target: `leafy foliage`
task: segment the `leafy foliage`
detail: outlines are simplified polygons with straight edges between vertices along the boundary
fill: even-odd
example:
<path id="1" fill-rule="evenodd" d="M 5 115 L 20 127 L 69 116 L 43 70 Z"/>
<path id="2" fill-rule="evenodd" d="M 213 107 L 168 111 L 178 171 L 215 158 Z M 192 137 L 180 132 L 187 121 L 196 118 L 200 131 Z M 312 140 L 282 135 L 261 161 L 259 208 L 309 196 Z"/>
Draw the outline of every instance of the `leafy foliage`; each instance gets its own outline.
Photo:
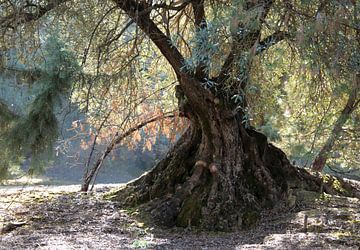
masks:
<path id="1" fill-rule="evenodd" d="M 46 39 L 44 46 L 44 51 L 42 59 L 42 63 L 37 70 L 40 72 L 38 80 L 34 84 L 33 92 L 34 98 L 28 109 L 27 113 L 24 117 L 19 117 L 7 123 L 8 129 L 1 137 L 7 142 L 7 146 L 4 151 L 11 150 L 11 155 L 9 154 L 5 159 L 10 159 L 14 160 L 19 155 L 23 155 L 31 153 L 33 156 L 32 166 L 34 167 L 32 171 L 37 170 L 41 159 L 45 156 L 50 157 L 53 151 L 52 146 L 57 137 L 58 133 L 57 119 L 55 114 L 56 106 L 59 104 L 62 97 L 68 95 L 73 80 L 80 69 L 74 57 L 70 52 L 66 50 L 66 46 L 62 43 L 57 35 L 53 34 Z"/>
<path id="2" fill-rule="evenodd" d="M 351 91 L 360 68 L 359 33 L 359 12 L 360 6 L 358 1 L 275 1 L 266 17 L 266 25 L 261 26 L 261 34 L 255 34 L 254 46 L 249 50 L 245 50 L 241 38 L 253 35 L 261 23 L 260 16 L 265 10 L 255 1 L 234 0 L 230 1 L 205 1 L 206 22 L 197 27 L 192 19 L 193 11 L 190 3 L 182 5 L 179 1 L 156 1 L 160 5 L 154 5 L 150 12 L 151 19 L 185 57 L 183 70 L 194 73 L 200 66 L 208 76 L 202 80 L 203 87 L 220 95 L 226 93 L 237 110 L 244 112 L 244 123 L 255 126 L 283 148 L 295 159 L 309 165 L 331 133 L 331 129 L 346 101 Z M 176 75 L 159 51 L 141 29 L 116 5 L 116 1 L 73 1 L 54 7 L 44 16 L 30 25 L 15 27 L 20 37 L 8 31 L 4 33 L 3 46 L 10 46 L 13 41 L 16 47 L 32 48 L 33 52 L 41 39 L 32 32 L 40 26 L 50 31 L 56 25 L 62 40 L 72 45 L 74 55 L 71 55 L 54 41 L 50 42 L 47 50 L 59 52 L 47 54 L 47 62 L 42 64 L 41 71 L 50 73 L 42 74 L 36 85 L 35 97 L 27 116 L 13 123 L 13 136 L 17 150 L 26 151 L 22 145 L 28 145 L 36 152 L 52 148 L 49 143 L 56 138 L 56 119 L 53 108 L 61 96 L 72 87 L 72 101 L 88 114 L 85 123 L 74 125 L 80 134 L 82 126 L 89 126 L 93 128 L 88 139 L 83 143 L 83 147 L 90 147 L 95 139 L 107 142 L 117 131 L 125 131 L 137 123 L 155 115 L 172 111 L 177 107 L 173 88 L 177 82 Z M 330 165 L 359 166 L 359 109 L 356 109 L 345 124 L 333 150 Z M 174 140 L 186 123 L 177 119 L 174 125 L 162 121 L 151 125 L 141 132 L 134 133 L 126 143 L 131 147 L 144 138 L 149 138 L 144 143 L 146 149 L 151 149 L 151 145 L 156 141 L 156 134 L 162 132 Z M 226 71 L 228 78 L 222 87 L 213 77 L 222 71 L 221 65 L 231 53 L 237 56 Z M 70 86 L 72 76 L 77 70 L 76 61 L 82 62 L 84 73 L 82 80 Z M 271 35 L 280 33 L 287 34 L 279 40 Z M 11 10 L 11 6 L 4 3 L 4 10 Z M 260 43 L 269 37 L 268 43 Z"/>

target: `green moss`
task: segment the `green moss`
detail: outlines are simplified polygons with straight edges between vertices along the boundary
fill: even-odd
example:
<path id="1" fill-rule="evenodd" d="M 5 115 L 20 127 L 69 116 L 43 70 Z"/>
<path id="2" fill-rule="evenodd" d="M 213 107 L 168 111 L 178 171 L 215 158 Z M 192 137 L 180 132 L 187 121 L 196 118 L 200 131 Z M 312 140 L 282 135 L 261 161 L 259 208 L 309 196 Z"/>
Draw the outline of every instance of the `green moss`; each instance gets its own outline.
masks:
<path id="1" fill-rule="evenodd" d="M 329 183 L 331 179 L 331 176 L 328 174 L 321 174 L 321 176 L 320 176 L 324 183 Z"/>
<path id="2" fill-rule="evenodd" d="M 319 199 L 321 194 L 317 192 L 302 190 L 296 190 L 294 193 L 294 194 L 297 198 L 297 201 L 303 204 L 312 204 L 317 200 Z"/>
<path id="3" fill-rule="evenodd" d="M 332 185 L 333 188 L 337 191 L 341 193 L 344 193 L 346 191 L 339 180 L 337 179 L 339 178 L 333 177 L 334 179 Z"/>
<path id="4" fill-rule="evenodd" d="M 348 231 L 342 231 L 338 232 L 340 231 L 332 233 L 331 234 L 331 235 L 337 238 L 342 239 L 340 238 L 345 238 L 353 236 L 357 236 L 357 234 L 352 233 L 354 232 Z"/>
<path id="5" fill-rule="evenodd" d="M 137 239 L 132 243 L 131 247 L 134 248 L 140 248 L 145 249 L 143 248 L 148 248 L 148 247 L 150 243 L 149 241 L 141 239 Z"/>
<path id="6" fill-rule="evenodd" d="M 331 195 L 330 195 L 326 193 L 321 193 L 319 197 L 319 200 L 324 201 L 328 201 L 328 203 L 331 199 Z"/>
<path id="7" fill-rule="evenodd" d="M 102 196 L 103 199 L 108 200 L 115 201 L 119 201 L 119 198 L 120 194 L 126 190 L 125 187 L 128 187 L 125 185 L 118 188 L 117 188 L 113 190 L 109 191 Z"/>
<path id="8" fill-rule="evenodd" d="M 328 174 L 323 174 L 320 176 L 324 183 L 329 184 L 333 189 L 341 194 L 348 196 L 351 196 L 352 192 L 345 187 L 342 182 L 338 177 L 332 176 Z"/>
<path id="9" fill-rule="evenodd" d="M 259 217 L 260 217 L 258 212 L 253 210 L 254 209 L 249 209 L 243 214 L 242 219 L 242 224 L 245 229 L 255 224 L 259 219 Z"/>
<path id="10" fill-rule="evenodd" d="M 182 227 L 192 226 L 196 226 L 200 225 L 201 219 L 201 203 L 197 196 L 193 194 L 189 198 L 185 200 L 182 208 L 176 220 L 176 225 Z"/>

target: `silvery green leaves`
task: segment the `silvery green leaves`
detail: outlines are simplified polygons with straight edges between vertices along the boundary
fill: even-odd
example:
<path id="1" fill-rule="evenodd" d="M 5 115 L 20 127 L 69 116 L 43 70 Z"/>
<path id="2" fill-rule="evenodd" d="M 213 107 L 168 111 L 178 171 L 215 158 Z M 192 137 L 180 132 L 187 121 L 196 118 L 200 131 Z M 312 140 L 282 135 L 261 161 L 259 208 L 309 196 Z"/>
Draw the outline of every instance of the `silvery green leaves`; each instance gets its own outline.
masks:
<path id="1" fill-rule="evenodd" d="M 201 85 L 206 89 L 215 89 L 215 91 L 217 91 L 216 87 L 217 83 L 206 78 L 205 77 L 205 81 L 200 83 L 202 84 Z"/>
<path id="2" fill-rule="evenodd" d="M 244 100 L 244 94 L 237 94 L 235 95 L 234 95 L 230 98 L 232 99 L 234 103 L 239 104 L 241 104 Z"/>
<path id="3" fill-rule="evenodd" d="M 281 141 L 281 137 L 279 129 L 274 125 L 272 120 L 271 118 L 267 118 L 267 120 L 265 124 L 260 126 L 259 129 L 262 133 L 266 135 L 269 140 L 274 142 L 279 141 Z"/>
<path id="4" fill-rule="evenodd" d="M 237 62 L 236 68 L 237 66 L 236 73 L 236 77 L 238 82 L 247 82 L 249 77 L 249 65 L 251 61 L 251 56 L 249 52 L 243 52 Z"/>
<path id="5" fill-rule="evenodd" d="M 360 48 L 356 48 L 351 52 L 350 57 L 348 63 L 348 65 L 349 69 L 355 72 L 359 73 L 360 71 Z"/>
<path id="6" fill-rule="evenodd" d="M 191 48 L 191 57 L 187 58 L 182 69 L 188 72 L 194 73 L 196 69 L 199 65 L 203 66 L 203 67 L 207 74 L 211 74 L 211 72 L 219 70 L 220 66 L 220 60 L 218 60 L 220 51 L 219 45 L 220 38 L 218 33 L 219 25 L 215 22 L 209 22 L 206 27 L 197 29 L 194 36 L 190 41 L 189 44 Z"/>

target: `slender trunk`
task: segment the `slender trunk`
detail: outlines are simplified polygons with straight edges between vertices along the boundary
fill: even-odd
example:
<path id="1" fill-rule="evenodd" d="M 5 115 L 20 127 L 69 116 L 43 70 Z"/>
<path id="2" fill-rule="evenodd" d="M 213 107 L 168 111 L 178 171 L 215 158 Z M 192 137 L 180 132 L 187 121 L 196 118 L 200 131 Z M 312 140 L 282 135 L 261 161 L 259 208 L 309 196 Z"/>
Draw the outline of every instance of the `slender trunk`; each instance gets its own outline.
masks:
<path id="1" fill-rule="evenodd" d="M 129 129 L 125 132 L 121 134 L 115 134 L 111 141 L 107 146 L 105 150 L 98 158 L 93 165 L 91 169 L 87 169 L 85 173 L 84 173 L 82 186 L 80 191 L 85 192 L 87 192 L 89 188 L 91 181 L 93 181 L 93 185 L 91 189 L 92 189 L 95 183 L 95 180 L 98 173 L 103 165 L 103 163 L 106 158 L 114 148 L 116 146 L 120 144 L 123 140 L 125 138 L 134 132 L 142 128 L 148 124 L 162 119 L 175 117 L 172 113 L 167 113 L 153 117 L 138 124 L 137 124 Z"/>
<path id="2" fill-rule="evenodd" d="M 341 133 L 343 125 L 345 124 L 354 110 L 355 110 L 359 103 L 360 76 L 358 73 L 355 80 L 354 85 L 349 96 L 346 104 L 340 115 L 336 121 L 330 135 L 316 157 L 313 164 L 313 170 L 321 172 L 324 168 L 335 143 L 338 139 Z"/>

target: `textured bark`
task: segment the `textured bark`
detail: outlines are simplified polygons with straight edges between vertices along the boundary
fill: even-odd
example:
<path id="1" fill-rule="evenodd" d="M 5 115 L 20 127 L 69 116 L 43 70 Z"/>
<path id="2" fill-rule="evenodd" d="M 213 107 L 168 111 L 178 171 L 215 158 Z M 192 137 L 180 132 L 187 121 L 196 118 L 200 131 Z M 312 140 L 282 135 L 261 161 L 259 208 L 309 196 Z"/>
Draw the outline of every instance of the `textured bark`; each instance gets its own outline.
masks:
<path id="1" fill-rule="evenodd" d="M 330 135 L 316 157 L 313 164 L 313 170 L 321 172 L 324 168 L 331 152 L 342 131 L 343 126 L 349 118 L 353 111 L 356 110 L 360 100 L 359 94 L 360 86 L 360 74 L 358 74 L 355 79 L 354 84 L 349 95 L 347 102 L 344 108 L 340 114 L 334 125 Z"/>
<path id="2" fill-rule="evenodd" d="M 119 9 L 123 10 L 154 44 L 172 67 L 179 80 L 177 92 L 180 113 L 189 119 L 191 125 L 164 159 L 149 172 L 133 182 L 117 193 L 117 199 L 128 205 L 144 204 L 153 218 L 160 223 L 169 226 L 197 226 L 208 229 L 229 230 L 248 227 L 256 222 L 262 209 L 286 205 L 293 189 L 305 189 L 315 191 L 335 192 L 330 186 L 322 184 L 321 179 L 313 177 L 305 171 L 291 166 L 284 153 L 279 149 L 268 143 L 266 137 L 252 129 L 243 127 L 243 112 L 236 111 L 239 104 L 231 102 L 231 97 L 242 92 L 246 86 L 251 64 L 251 58 L 287 36 L 285 32 L 277 32 L 260 42 L 261 29 L 274 1 L 270 0 L 244 0 L 243 11 L 258 11 L 257 19 L 259 23 L 258 27 L 249 29 L 243 20 L 236 21 L 231 40 L 230 50 L 218 76 L 211 80 L 217 83 L 218 91 L 203 89 L 203 83 L 208 79 L 203 65 L 199 64 L 194 73 L 187 73 L 183 71 L 184 57 L 173 43 L 169 34 L 164 34 L 157 24 L 158 18 L 153 19 L 152 10 L 161 7 L 181 11 L 191 4 L 194 14 L 194 24 L 196 28 L 202 28 L 206 25 L 204 0 L 183 1 L 179 4 L 170 5 L 157 3 L 157 1 L 111 0 Z M 14 12 L 0 20 L 0 28 L 7 29 L 39 18 L 66 0 L 57 0 L 31 9 L 35 13 L 20 11 Z M 242 69 L 232 66 L 245 55 L 251 55 L 246 57 L 248 68 Z M 241 73 L 244 79 L 238 80 L 231 79 L 231 73 Z M 246 101 L 243 101 L 242 107 L 246 107 Z M 236 32 L 240 29 L 248 32 Z M 102 166 L 100 161 L 97 167 Z"/>
<path id="3" fill-rule="evenodd" d="M 177 92 L 180 112 L 190 120 L 191 124 L 189 128 L 165 157 L 153 170 L 131 183 L 117 193 L 117 199 L 127 205 L 133 205 L 146 204 L 147 210 L 153 219 L 160 224 L 168 226 L 196 226 L 211 230 L 221 230 L 225 231 L 248 227 L 256 222 L 262 209 L 287 206 L 290 193 L 295 189 L 305 189 L 313 191 L 320 191 L 322 184 L 321 180 L 310 175 L 304 170 L 297 169 L 291 165 L 282 151 L 269 143 L 264 135 L 252 129 L 243 128 L 241 115 L 229 111 L 221 99 L 216 101 L 211 92 L 200 88 L 194 95 L 199 97 L 195 100 L 184 94 L 183 89 L 178 85 Z M 184 76 L 183 81 L 196 81 Z M 183 86 L 200 86 L 194 83 L 192 84 L 183 84 Z M 332 192 L 331 188 L 325 186 L 325 191 Z"/>
<path id="4" fill-rule="evenodd" d="M 238 109 L 239 105 L 246 107 L 245 97 L 242 104 L 232 102 L 231 97 L 246 86 L 248 78 L 233 82 L 230 72 L 239 69 L 232 64 L 250 51 L 255 57 L 257 42 L 260 38 L 261 28 L 242 35 L 235 33 L 232 38 L 232 46 L 219 75 L 213 79 L 217 84 L 217 90 L 202 88 L 206 76 L 200 63 L 193 74 L 182 71 L 184 59 L 176 47 L 172 45 L 171 39 L 164 34 L 149 17 L 149 5 L 131 0 L 117 0 L 117 5 L 129 15 L 158 48 L 173 68 L 180 82 L 176 89 L 176 96 L 179 101 L 179 113 L 190 120 L 190 127 L 162 161 L 150 171 L 115 194 L 116 199 L 127 205 L 143 205 L 154 220 L 160 224 L 168 226 L 195 226 L 212 230 L 233 230 L 250 226 L 256 222 L 262 209 L 267 208 L 282 207 L 288 205 L 288 199 L 294 189 L 305 189 L 319 192 L 322 188 L 328 192 L 335 192 L 327 185 L 323 185 L 321 179 L 313 177 L 304 170 L 293 167 L 281 150 L 268 143 L 264 135 L 252 129 L 243 127 L 244 112 Z M 206 25 L 203 1 L 195 0 L 191 2 L 194 11 L 195 25 L 198 29 Z M 257 6 L 262 6 L 259 21 L 263 22 L 273 2 L 269 0 L 247 1 L 245 8 L 250 10 Z M 249 75 L 252 58 L 248 56 L 248 66 L 241 75 Z M 283 34 L 278 34 L 277 42 L 284 38 Z M 265 40 L 260 45 L 270 46 Z M 241 28 L 243 24 L 239 21 L 237 25 Z"/>

